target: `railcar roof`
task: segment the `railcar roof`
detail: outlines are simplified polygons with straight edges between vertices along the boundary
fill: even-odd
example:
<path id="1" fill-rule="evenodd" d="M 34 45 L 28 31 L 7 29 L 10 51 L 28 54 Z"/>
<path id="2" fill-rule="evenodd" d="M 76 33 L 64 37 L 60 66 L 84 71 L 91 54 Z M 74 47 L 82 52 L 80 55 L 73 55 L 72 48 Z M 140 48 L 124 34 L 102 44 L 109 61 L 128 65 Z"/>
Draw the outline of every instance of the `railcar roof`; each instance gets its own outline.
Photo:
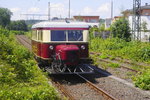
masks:
<path id="1" fill-rule="evenodd" d="M 53 22 L 49 21 L 44 21 L 46 22 L 41 22 L 33 25 L 32 27 L 33 29 L 36 28 L 89 28 L 89 25 L 85 22 L 65 22 L 67 21 L 61 22 L 55 22 L 51 21 Z"/>

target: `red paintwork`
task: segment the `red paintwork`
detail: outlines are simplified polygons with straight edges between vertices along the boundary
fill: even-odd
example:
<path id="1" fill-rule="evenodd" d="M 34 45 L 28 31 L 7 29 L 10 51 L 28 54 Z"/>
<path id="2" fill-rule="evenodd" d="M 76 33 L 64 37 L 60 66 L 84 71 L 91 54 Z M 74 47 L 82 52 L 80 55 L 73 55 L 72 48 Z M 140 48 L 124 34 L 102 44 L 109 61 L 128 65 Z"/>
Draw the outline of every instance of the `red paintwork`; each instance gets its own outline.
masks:
<path id="1" fill-rule="evenodd" d="M 35 55 L 43 59 L 48 59 L 53 57 L 51 56 L 56 54 L 55 51 L 56 53 L 55 49 L 58 45 L 77 45 L 75 46 L 79 48 L 79 57 L 82 58 L 88 58 L 89 57 L 88 44 L 89 43 L 45 43 L 39 42 L 32 40 L 32 49 Z M 86 49 L 85 50 L 81 49 L 81 46 L 84 45 Z M 49 47 L 52 46 L 55 48 L 53 50 L 50 50 Z"/>
<path id="2" fill-rule="evenodd" d="M 60 59 L 66 63 L 64 64 L 70 65 L 74 65 L 78 64 L 79 58 L 80 58 L 79 49 L 77 45 L 57 45 L 55 49 L 56 53 L 56 59 L 59 60 Z"/>
<path id="3" fill-rule="evenodd" d="M 50 58 L 51 56 L 49 55 L 52 55 L 52 52 L 49 48 L 50 44 L 46 44 L 45 42 L 45 44 L 41 43 L 41 57 L 44 58 Z"/>
<path id="4" fill-rule="evenodd" d="M 89 28 L 62 28 L 64 27 L 60 28 L 52 28 L 47 27 L 43 28 L 36 28 L 32 30 L 89 30 Z"/>

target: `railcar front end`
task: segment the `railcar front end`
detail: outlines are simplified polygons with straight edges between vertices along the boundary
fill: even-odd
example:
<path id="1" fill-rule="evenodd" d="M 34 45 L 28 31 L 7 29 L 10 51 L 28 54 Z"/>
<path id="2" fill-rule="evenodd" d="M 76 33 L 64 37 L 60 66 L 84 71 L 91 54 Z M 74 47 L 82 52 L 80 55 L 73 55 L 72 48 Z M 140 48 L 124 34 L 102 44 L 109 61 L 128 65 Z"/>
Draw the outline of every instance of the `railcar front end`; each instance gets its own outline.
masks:
<path id="1" fill-rule="evenodd" d="M 44 68 L 51 73 L 92 73 L 93 71 L 94 70 L 90 67 L 86 65 L 90 63 L 91 63 L 91 59 L 89 59 L 88 40 L 88 33 L 89 27 L 86 23 L 76 22 L 43 22 L 33 25 L 32 30 L 32 49 L 35 56 L 39 63 L 41 63 L 45 66 Z"/>

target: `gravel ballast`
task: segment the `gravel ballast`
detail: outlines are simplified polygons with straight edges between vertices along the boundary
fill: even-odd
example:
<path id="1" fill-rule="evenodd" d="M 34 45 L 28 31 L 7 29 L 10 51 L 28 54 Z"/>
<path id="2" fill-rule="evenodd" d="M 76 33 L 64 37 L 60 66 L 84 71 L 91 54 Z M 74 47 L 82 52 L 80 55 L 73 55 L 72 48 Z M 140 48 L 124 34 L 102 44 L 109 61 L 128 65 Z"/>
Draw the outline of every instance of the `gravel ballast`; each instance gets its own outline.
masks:
<path id="1" fill-rule="evenodd" d="M 95 83 L 96 85 L 104 90 L 113 96 L 120 100 L 150 100 L 150 92 L 148 91 L 144 91 L 135 87 L 134 86 L 132 83 L 127 82 L 127 81 L 114 76 L 109 73 L 107 73 L 99 69 L 97 69 L 96 75 L 93 76 L 97 78 L 95 78 Z M 88 78 L 89 80 L 89 75 Z"/>

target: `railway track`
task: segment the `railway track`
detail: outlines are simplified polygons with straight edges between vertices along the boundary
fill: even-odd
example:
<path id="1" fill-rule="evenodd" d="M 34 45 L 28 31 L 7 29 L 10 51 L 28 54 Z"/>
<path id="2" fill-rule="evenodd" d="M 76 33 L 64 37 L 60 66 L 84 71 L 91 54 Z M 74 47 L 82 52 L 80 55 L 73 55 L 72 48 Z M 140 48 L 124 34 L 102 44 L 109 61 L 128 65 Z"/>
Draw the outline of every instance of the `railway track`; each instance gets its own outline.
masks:
<path id="1" fill-rule="evenodd" d="M 23 35 L 16 35 L 16 37 L 19 42 L 20 43 L 25 46 L 25 47 L 29 49 L 30 52 L 32 50 L 31 45 L 31 40 L 25 36 Z"/>
<path id="2" fill-rule="evenodd" d="M 98 93 L 100 97 L 101 96 L 105 98 L 105 100 L 117 100 L 117 99 L 107 93 L 103 90 L 94 85 L 93 83 L 89 81 L 85 78 L 82 76 L 78 74 L 76 74 L 77 76 L 81 78 L 81 80 L 84 80 L 85 82 L 89 87 L 90 88 L 97 92 L 97 95 Z M 53 84 L 60 90 L 62 94 L 68 98 L 70 100 L 76 100 L 74 96 L 71 94 L 70 93 L 61 83 L 62 82 L 55 81 L 55 79 L 53 78 L 51 78 Z M 31 50 L 31 40 L 30 40 L 26 37 L 23 35 L 17 35 L 16 37 L 20 43 L 24 45 L 24 46 L 30 50 Z"/>
<path id="3" fill-rule="evenodd" d="M 75 98 L 67 91 L 65 87 L 61 85 L 57 80 L 56 82 L 54 78 L 50 78 L 52 79 L 52 84 L 54 84 L 56 88 L 57 87 L 59 89 L 62 94 L 70 100 L 75 100 Z"/>
<path id="4" fill-rule="evenodd" d="M 106 92 L 102 89 L 98 87 L 94 84 L 81 75 L 77 74 L 76 75 L 78 76 L 85 81 L 86 81 L 86 85 L 87 84 L 93 89 L 99 93 L 101 95 L 107 100 L 118 100 L 116 98 Z"/>
<path id="5" fill-rule="evenodd" d="M 98 60 L 106 63 L 115 63 L 112 61 L 116 61 L 120 66 L 121 68 L 126 69 L 130 71 L 138 73 L 139 71 L 133 69 L 124 65 L 119 64 L 119 60 L 120 61 L 122 60 L 118 59 L 120 58 L 112 60 L 104 59 L 99 59 L 98 57 Z M 123 61 L 123 63 L 131 65 L 133 65 L 133 64 L 137 66 L 143 66 L 141 65 L 137 65 L 139 64 L 132 63 L 128 61 Z M 95 53 L 91 52 L 91 54 L 96 55 L 100 55 L 102 53 Z"/>
<path id="6" fill-rule="evenodd" d="M 67 77 L 67 76 L 64 78 L 68 78 L 67 79 L 63 79 L 64 77 L 60 76 L 59 78 L 57 77 L 53 77 L 53 79 L 52 77 L 54 84 L 58 84 L 54 86 L 56 86 L 60 89 L 58 90 L 64 89 L 61 91 L 65 92 L 66 95 L 64 96 L 68 97 L 69 100 L 80 100 L 78 99 L 85 100 L 117 100 L 116 98 L 106 92 L 102 89 L 96 86 L 95 84 L 91 82 L 83 76 L 79 74 L 73 74 L 75 75 L 70 77 L 72 78 L 69 78 L 70 76 Z M 76 88 L 79 86 L 74 85 L 74 82 L 70 82 L 73 81 L 79 81 L 76 83 L 81 85 L 82 84 L 82 86 L 80 86 L 80 88 Z M 85 92 L 89 93 L 87 94 L 90 95 L 90 99 L 87 99 L 89 98 L 84 96 L 86 93 Z M 73 90 L 74 89 L 75 90 L 79 90 L 76 93 L 80 95 L 76 95 Z M 84 93 L 82 88 L 85 88 L 86 87 L 85 91 Z M 64 81 L 67 81 L 66 84 L 67 82 L 67 85 L 63 85 L 65 84 Z M 86 90 L 90 90 L 91 91 L 86 91 Z M 73 87 L 75 88 L 72 89 L 72 87 Z M 81 90 L 83 91 L 80 91 Z"/>
<path id="7" fill-rule="evenodd" d="M 120 65 L 120 67 L 131 71 L 134 72 L 138 73 L 139 71 L 132 69 L 123 65 Z M 98 59 L 101 61 L 108 63 L 114 63 L 111 61 L 109 61 L 105 59 Z"/>

